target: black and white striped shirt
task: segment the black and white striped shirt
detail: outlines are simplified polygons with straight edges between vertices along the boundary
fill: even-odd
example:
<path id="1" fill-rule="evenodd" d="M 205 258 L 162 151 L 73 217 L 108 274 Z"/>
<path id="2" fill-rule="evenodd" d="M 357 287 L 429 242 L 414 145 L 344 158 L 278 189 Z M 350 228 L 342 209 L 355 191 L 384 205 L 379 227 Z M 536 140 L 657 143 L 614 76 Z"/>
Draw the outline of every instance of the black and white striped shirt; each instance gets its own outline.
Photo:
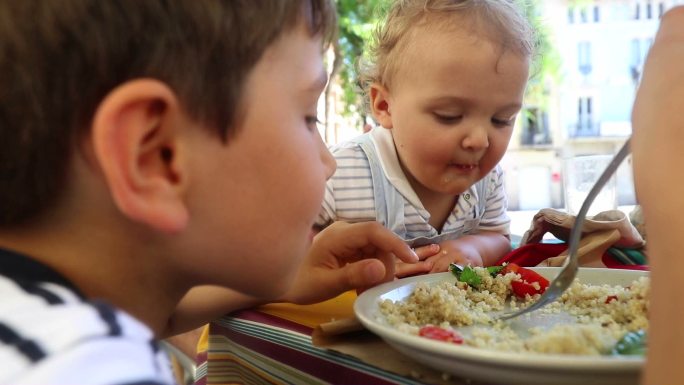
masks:
<path id="1" fill-rule="evenodd" d="M 159 348 L 150 329 L 132 316 L 103 302 L 85 299 L 78 289 L 58 273 L 48 267 L 20 254 L 0 249 L 0 384 L 174 384 L 167 355 Z"/>

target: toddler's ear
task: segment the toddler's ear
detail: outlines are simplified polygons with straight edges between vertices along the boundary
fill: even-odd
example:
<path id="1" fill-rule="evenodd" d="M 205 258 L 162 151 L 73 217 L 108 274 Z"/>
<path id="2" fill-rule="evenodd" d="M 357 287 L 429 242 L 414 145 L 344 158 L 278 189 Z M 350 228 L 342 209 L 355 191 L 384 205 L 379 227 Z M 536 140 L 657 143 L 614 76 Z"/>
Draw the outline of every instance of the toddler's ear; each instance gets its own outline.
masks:
<path id="1" fill-rule="evenodd" d="M 385 128 L 389 129 L 393 127 L 389 100 L 389 91 L 383 86 L 375 83 L 371 85 L 370 92 L 370 105 L 372 113 L 377 122 Z"/>
<path id="2" fill-rule="evenodd" d="M 183 143 L 177 128 L 184 115 L 181 110 L 176 96 L 166 84 L 152 79 L 138 79 L 126 83 L 111 91 L 99 106 L 93 121 L 92 138 L 94 153 L 118 209 L 130 219 L 147 225 L 157 230 L 171 233 L 180 231 L 187 225 L 188 213 L 184 200 L 185 180 Z"/>

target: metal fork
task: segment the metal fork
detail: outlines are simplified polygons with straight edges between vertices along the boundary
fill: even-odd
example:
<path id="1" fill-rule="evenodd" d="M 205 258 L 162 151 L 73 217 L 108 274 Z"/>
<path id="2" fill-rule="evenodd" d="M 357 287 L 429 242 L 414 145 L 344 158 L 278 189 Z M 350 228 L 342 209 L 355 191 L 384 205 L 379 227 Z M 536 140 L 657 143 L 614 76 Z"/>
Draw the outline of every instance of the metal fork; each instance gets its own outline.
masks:
<path id="1" fill-rule="evenodd" d="M 622 147 L 603 172 L 598 180 L 592 188 L 584 201 L 572 227 L 569 239 L 569 253 L 566 265 L 551 283 L 547 289 L 537 301 L 531 305 L 515 312 L 506 313 L 498 318 L 502 320 L 508 320 L 539 309 L 548 304 L 555 301 L 572 283 L 576 276 L 578 269 L 578 258 L 577 253 L 582 232 L 582 228 L 586 214 L 594 200 L 600 191 L 630 152 L 630 139 L 629 137 Z"/>

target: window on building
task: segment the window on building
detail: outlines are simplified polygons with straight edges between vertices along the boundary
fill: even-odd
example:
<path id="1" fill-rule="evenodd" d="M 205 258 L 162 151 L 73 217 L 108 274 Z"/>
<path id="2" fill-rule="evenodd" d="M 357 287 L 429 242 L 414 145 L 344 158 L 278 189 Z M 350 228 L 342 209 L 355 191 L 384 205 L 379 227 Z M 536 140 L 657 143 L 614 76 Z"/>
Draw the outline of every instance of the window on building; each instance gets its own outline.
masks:
<path id="1" fill-rule="evenodd" d="M 598 5 L 595 5 L 593 8 L 593 21 L 595 22 L 599 22 L 600 20 L 600 10 Z"/>
<path id="2" fill-rule="evenodd" d="M 644 64 L 649 51 L 651 46 L 653 42 L 653 38 L 647 38 L 642 40 L 637 38 L 631 40 L 630 59 L 630 67 L 632 80 L 636 83 L 639 81 Z"/>
<path id="3" fill-rule="evenodd" d="M 591 62 L 591 43 L 588 41 L 583 41 L 578 43 L 578 67 L 580 72 L 584 75 L 588 75 L 591 71 L 592 67 Z"/>
<path id="4" fill-rule="evenodd" d="M 635 19 L 638 20 L 641 18 L 641 5 L 638 1 L 636 4 L 635 13 Z"/>
<path id="5" fill-rule="evenodd" d="M 641 43 L 640 39 L 635 38 L 631 41 L 630 64 L 630 74 L 632 79 L 635 84 L 637 84 L 640 78 L 642 69 L 642 58 Z"/>
<path id="6" fill-rule="evenodd" d="M 650 1 L 649 0 L 646 4 L 646 19 L 652 19 L 653 15 L 652 2 Z"/>
<path id="7" fill-rule="evenodd" d="M 581 23 L 586 23 L 588 22 L 588 18 L 587 11 L 586 7 L 582 7 L 580 10 L 580 19 Z"/>
<path id="8" fill-rule="evenodd" d="M 568 23 L 570 24 L 574 24 L 575 22 L 575 11 L 573 7 L 569 7 L 568 10 Z"/>
<path id="9" fill-rule="evenodd" d="M 637 66 L 641 64 L 641 43 L 640 39 L 636 38 L 631 40 L 631 46 L 631 58 L 630 56 L 632 66 Z"/>
<path id="10" fill-rule="evenodd" d="M 658 5 L 658 15 L 660 19 L 663 15 L 665 11 L 665 4 L 662 2 L 661 1 Z"/>
<path id="11" fill-rule="evenodd" d="M 592 112 L 592 97 L 580 97 L 578 101 L 578 121 L 576 135 L 579 136 L 583 136 L 595 134 L 594 132 Z"/>

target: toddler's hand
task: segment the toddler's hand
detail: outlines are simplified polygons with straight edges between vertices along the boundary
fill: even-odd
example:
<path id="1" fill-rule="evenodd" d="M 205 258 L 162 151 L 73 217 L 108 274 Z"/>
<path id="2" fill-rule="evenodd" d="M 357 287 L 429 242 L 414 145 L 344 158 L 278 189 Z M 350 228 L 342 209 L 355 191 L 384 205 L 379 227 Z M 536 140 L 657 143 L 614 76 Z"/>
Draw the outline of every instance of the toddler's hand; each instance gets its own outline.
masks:
<path id="1" fill-rule="evenodd" d="M 463 266 L 483 266 L 483 260 L 477 249 L 471 245 L 465 242 L 459 242 L 459 240 L 443 241 L 440 245 L 441 252 L 429 258 L 426 262 L 432 262 L 432 267 L 429 273 L 443 272 L 448 271 L 449 264 L 454 263 Z"/>
<path id="2" fill-rule="evenodd" d="M 429 259 L 435 256 L 439 256 L 440 246 L 437 244 L 428 245 L 419 247 L 414 250 L 419 258 L 419 262 L 415 263 L 408 263 L 398 260 L 395 269 L 395 277 L 400 278 L 416 275 L 423 274 L 430 272 L 433 267 L 433 262 Z"/>

